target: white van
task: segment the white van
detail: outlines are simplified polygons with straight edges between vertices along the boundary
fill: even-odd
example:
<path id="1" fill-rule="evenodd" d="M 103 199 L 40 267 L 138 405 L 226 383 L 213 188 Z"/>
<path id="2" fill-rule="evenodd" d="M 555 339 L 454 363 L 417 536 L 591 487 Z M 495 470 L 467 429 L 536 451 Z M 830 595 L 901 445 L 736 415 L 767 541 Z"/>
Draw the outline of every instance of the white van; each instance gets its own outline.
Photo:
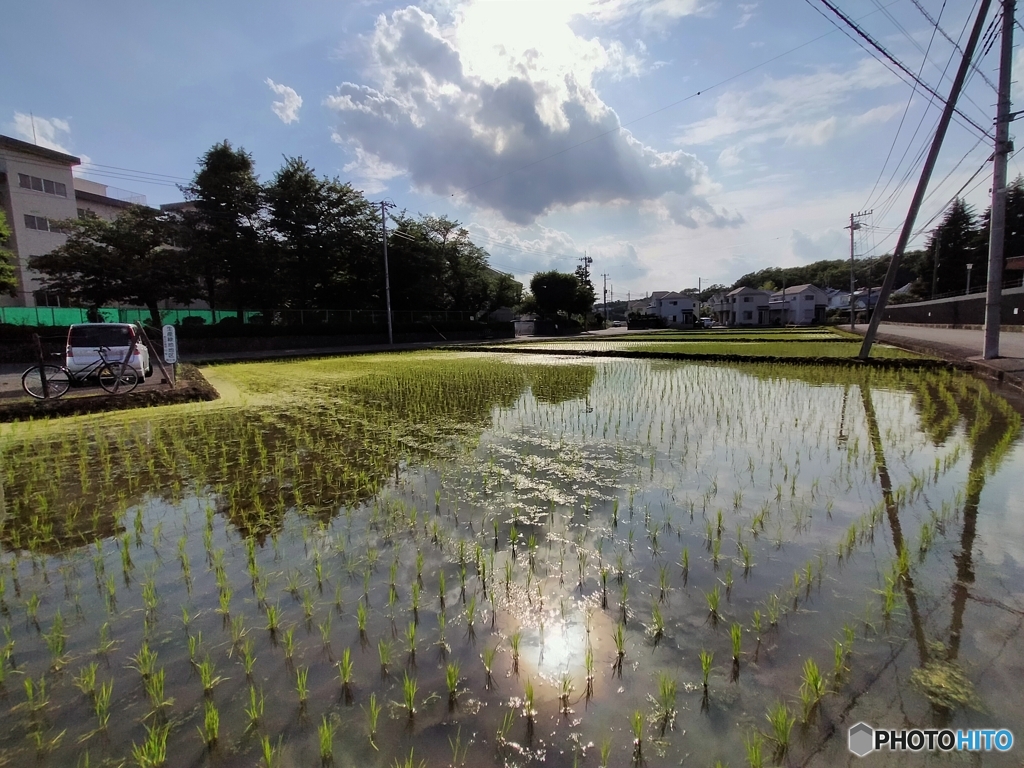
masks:
<path id="1" fill-rule="evenodd" d="M 99 349 L 104 348 L 104 353 L 109 361 L 123 361 L 134 339 L 140 338 L 129 363 L 139 375 L 141 381 L 153 371 L 148 350 L 140 337 L 140 330 L 136 325 L 125 323 L 87 323 L 72 325 L 69 329 L 66 350 L 66 365 L 70 372 L 78 373 L 93 366 L 100 360 Z"/>

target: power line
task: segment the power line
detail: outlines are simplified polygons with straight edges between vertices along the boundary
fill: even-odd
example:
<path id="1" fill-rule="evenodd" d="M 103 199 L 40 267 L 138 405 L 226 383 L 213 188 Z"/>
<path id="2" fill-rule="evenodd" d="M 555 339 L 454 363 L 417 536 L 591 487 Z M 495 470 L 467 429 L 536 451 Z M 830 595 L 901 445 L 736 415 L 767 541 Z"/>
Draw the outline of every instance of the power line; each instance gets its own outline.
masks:
<path id="1" fill-rule="evenodd" d="M 90 167 L 102 169 L 118 171 L 145 176 L 161 177 L 168 179 L 186 181 L 192 181 L 192 179 L 175 175 L 165 174 L 160 173 L 107 165 L 97 163 L 91 162 L 82 163 L 80 167 Z"/>
<path id="2" fill-rule="evenodd" d="M 915 81 L 925 90 L 945 105 L 946 100 L 942 97 L 930 86 L 918 77 L 901 62 L 855 22 L 829 0 L 817 0 L 867 42 L 872 47 L 908 77 Z M 814 4 L 814 0 L 805 0 L 808 4 L 840 29 L 875 58 L 892 71 L 888 66 L 857 40 L 851 36 L 833 20 L 825 14 Z M 953 107 L 954 113 L 958 115 L 980 133 L 991 138 L 986 130 L 965 114 L 959 108 Z"/>
<path id="3" fill-rule="evenodd" d="M 963 53 L 959 43 L 953 40 L 940 25 L 941 16 L 946 4 L 945 0 L 940 11 L 937 19 L 933 19 L 927 11 L 922 5 L 919 0 L 910 0 L 920 12 L 947 41 L 952 44 L 956 52 Z M 993 90 L 997 90 L 996 86 L 987 77 L 980 69 L 977 64 L 972 63 L 972 70 L 978 74 Z"/>
<path id="4" fill-rule="evenodd" d="M 810 45 L 832 34 L 834 29 L 783 52 L 677 100 L 628 121 L 621 122 L 615 127 L 572 145 L 496 176 L 463 189 L 465 193 L 507 177 L 559 156 L 571 150 L 618 132 L 622 128 L 627 127 L 707 93 L 762 67 Z M 859 18 L 862 20 L 879 12 L 873 11 Z M 892 0 L 884 8 L 896 4 L 900 0 Z"/>

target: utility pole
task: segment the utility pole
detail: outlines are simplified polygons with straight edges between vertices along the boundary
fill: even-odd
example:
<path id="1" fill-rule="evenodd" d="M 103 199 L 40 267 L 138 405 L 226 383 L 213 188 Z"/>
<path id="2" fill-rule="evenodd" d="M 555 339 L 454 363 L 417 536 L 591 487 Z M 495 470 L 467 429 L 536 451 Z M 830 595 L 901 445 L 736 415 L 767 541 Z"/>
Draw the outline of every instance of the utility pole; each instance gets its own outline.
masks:
<path id="1" fill-rule="evenodd" d="M 855 263 L 855 231 L 861 229 L 862 225 L 857 219 L 870 215 L 873 211 L 867 211 L 854 214 L 850 213 L 850 224 L 846 228 L 850 229 L 850 297 L 849 301 L 850 307 L 850 327 L 852 332 L 855 328 L 855 309 L 854 304 L 855 282 L 855 275 L 854 271 Z M 870 298 L 870 278 L 869 280 L 869 300 Z"/>
<path id="2" fill-rule="evenodd" d="M 1013 144 L 1009 140 L 1009 124 L 1013 117 L 1010 113 L 1011 102 L 1010 98 L 1015 0 L 1002 0 L 1002 31 L 998 101 L 997 106 L 995 145 L 993 161 L 993 175 L 987 286 L 983 354 L 984 359 L 999 358 L 1001 314 L 1001 301 L 1004 259 L 1007 160 Z"/>
<path id="3" fill-rule="evenodd" d="M 963 56 L 953 81 L 928 154 L 902 230 L 887 271 L 876 306 L 876 310 L 872 314 L 859 354 L 860 359 L 868 358 L 902 258 L 908 243 L 950 121 L 984 27 L 991 0 L 981 0 L 975 21 L 968 40 L 963 49 Z"/>
<path id="4" fill-rule="evenodd" d="M 383 248 L 385 279 L 386 301 L 389 346 L 394 344 L 393 337 L 392 314 L 391 305 L 387 243 L 386 216 L 386 209 L 395 207 L 395 204 L 382 199 L 381 203 Z"/>
<path id="5" fill-rule="evenodd" d="M 931 298 L 934 300 L 937 288 L 937 273 L 941 248 L 941 227 L 937 232 L 934 248 L 933 263 L 933 270 L 931 290 Z"/>
<path id="6" fill-rule="evenodd" d="M 965 295 L 969 295 L 970 293 L 971 276 L 973 265 L 973 263 L 969 263 L 966 265 L 967 273 L 967 279 L 966 284 Z"/>
<path id="7" fill-rule="evenodd" d="M 590 277 L 589 268 L 593 261 L 591 257 L 587 256 L 585 251 L 584 257 L 580 258 L 580 260 L 583 270 L 585 280 L 589 281 Z"/>
<path id="8" fill-rule="evenodd" d="M 608 295 L 607 282 L 608 274 L 604 272 L 602 276 L 604 281 L 603 289 L 604 311 L 605 323 L 607 327 L 608 321 Z"/>

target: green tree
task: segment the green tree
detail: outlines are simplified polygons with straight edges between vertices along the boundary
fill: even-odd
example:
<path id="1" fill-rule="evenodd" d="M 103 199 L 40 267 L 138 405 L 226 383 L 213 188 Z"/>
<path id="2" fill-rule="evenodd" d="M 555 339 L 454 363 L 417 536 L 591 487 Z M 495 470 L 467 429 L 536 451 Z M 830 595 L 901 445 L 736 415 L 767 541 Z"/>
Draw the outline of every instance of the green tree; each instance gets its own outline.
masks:
<path id="1" fill-rule="evenodd" d="M 267 251 L 261 247 L 263 228 L 262 212 L 263 208 L 262 190 L 256 176 L 252 156 L 241 148 L 236 149 L 226 140 L 210 148 L 199 161 L 200 166 L 190 184 L 183 188 L 186 199 L 194 202 L 195 210 L 184 214 L 184 223 L 190 231 L 191 261 L 204 286 L 204 297 L 212 309 L 216 308 L 223 289 L 241 317 L 242 310 L 249 304 L 266 300 L 259 294 L 261 287 L 265 295 L 275 282 L 266 264 Z"/>
<path id="2" fill-rule="evenodd" d="M 17 280 L 14 265 L 14 256 L 12 252 L 4 247 L 10 238 L 11 231 L 7 223 L 4 211 L 0 210 L 0 293 L 12 296 L 16 296 L 17 286 Z"/>
<path id="3" fill-rule="evenodd" d="M 143 305 L 149 309 L 153 324 L 159 326 L 161 321 L 158 303 L 166 298 L 185 303 L 194 299 L 195 287 L 181 250 L 167 246 L 169 239 L 167 220 L 160 212 L 150 208 L 132 205 L 110 223 L 93 215 L 63 222 L 62 227 L 69 233 L 65 243 L 46 254 L 32 257 L 28 265 L 42 274 L 46 288 L 93 309 L 112 301 Z"/>
<path id="4" fill-rule="evenodd" d="M 926 243 L 926 257 L 921 263 L 924 273 L 921 278 L 931 282 L 934 273 L 935 294 L 964 291 L 967 281 L 967 263 L 972 264 L 971 283 L 975 286 L 983 284 L 987 274 L 987 227 L 984 240 L 980 242 L 979 233 L 972 208 L 958 197 L 950 206 L 938 227 L 934 230 Z M 934 258 L 936 240 L 940 241 L 938 264 L 936 269 Z"/>
<path id="5" fill-rule="evenodd" d="M 369 286 L 362 285 L 366 276 L 378 273 L 374 258 L 379 240 L 373 206 L 353 187 L 336 179 L 318 178 L 302 158 L 288 158 L 265 189 L 270 233 L 266 246 L 281 304 L 293 308 L 333 308 L 344 305 L 359 305 Z"/>
<path id="6" fill-rule="evenodd" d="M 579 278 L 576 274 L 553 271 L 537 272 L 531 280 L 530 288 L 531 294 L 526 303 L 528 308 L 535 307 L 536 311 L 543 316 L 552 317 L 561 314 L 568 317 L 577 316 L 584 316 L 592 310 L 595 296 L 593 287 Z"/>

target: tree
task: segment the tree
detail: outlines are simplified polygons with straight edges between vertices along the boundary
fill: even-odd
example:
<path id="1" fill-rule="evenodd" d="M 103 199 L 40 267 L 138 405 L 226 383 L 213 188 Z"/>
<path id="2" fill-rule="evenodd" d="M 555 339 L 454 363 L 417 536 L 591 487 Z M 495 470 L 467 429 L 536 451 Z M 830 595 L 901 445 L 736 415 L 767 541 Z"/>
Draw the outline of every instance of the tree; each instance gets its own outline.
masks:
<path id="1" fill-rule="evenodd" d="M 11 234 L 4 211 L 0 209 L 0 293 L 15 297 L 17 290 L 17 280 L 14 265 L 14 258 L 12 252 L 4 247 L 9 239 Z"/>
<path id="2" fill-rule="evenodd" d="M 535 273 L 530 284 L 531 296 L 527 300 L 527 306 L 533 306 L 539 314 L 552 317 L 561 313 L 569 317 L 575 315 L 586 315 L 592 310 L 595 296 L 593 287 L 582 281 L 576 274 L 550 271 Z"/>
<path id="3" fill-rule="evenodd" d="M 251 155 L 240 148 L 236 149 L 226 140 L 210 148 L 199 161 L 200 166 L 191 184 L 183 188 L 187 200 L 195 201 L 195 210 L 185 213 L 184 222 L 191 231 L 191 260 L 205 287 L 204 296 L 211 308 L 216 308 L 222 285 L 240 316 L 246 305 L 257 299 L 255 287 L 275 284 L 264 263 L 266 254 L 260 247 L 263 224 L 262 217 L 262 191 L 256 176 Z"/>
<path id="4" fill-rule="evenodd" d="M 265 189 L 270 233 L 266 245 L 281 305 L 293 308 L 331 307 L 357 300 L 366 287 L 357 285 L 371 258 L 369 252 L 377 240 L 373 206 L 357 191 L 336 179 L 318 178 L 302 158 L 286 158 L 285 163 Z"/>
<path id="5" fill-rule="evenodd" d="M 193 299 L 195 286 L 180 250 L 166 246 L 169 240 L 167 220 L 160 212 L 143 206 L 132 205 L 111 222 L 90 215 L 80 219 L 68 220 L 60 225 L 69 233 L 66 242 L 47 254 L 31 257 L 29 266 L 43 274 L 46 288 L 95 310 L 104 304 L 114 301 L 147 306 L 154 325 L 161 325 L 158 303 L 166 299 L 187 303 Z"/>
<path id="6" fill-rule="evenodd" d="M 967 281 L 967 263 L 973 264 L 971 279 L 975 286 L 983 284 L 987 273 L 987 250 L 980 242 L 972 208 L 959 198 L 953 201 L 939 225 L 932 233 L 926 244 L 926 255 L 921 264 L 925 274 L 920 275 L 923 281 L 931 282 L 934 276 L 935 295 L 946 293 L 964 291 Z M 936 269 L 934 258 L 936 241 L 940 243 L 938 264 Z M 987 230 L 983 241 L 987 244 Z"/>

